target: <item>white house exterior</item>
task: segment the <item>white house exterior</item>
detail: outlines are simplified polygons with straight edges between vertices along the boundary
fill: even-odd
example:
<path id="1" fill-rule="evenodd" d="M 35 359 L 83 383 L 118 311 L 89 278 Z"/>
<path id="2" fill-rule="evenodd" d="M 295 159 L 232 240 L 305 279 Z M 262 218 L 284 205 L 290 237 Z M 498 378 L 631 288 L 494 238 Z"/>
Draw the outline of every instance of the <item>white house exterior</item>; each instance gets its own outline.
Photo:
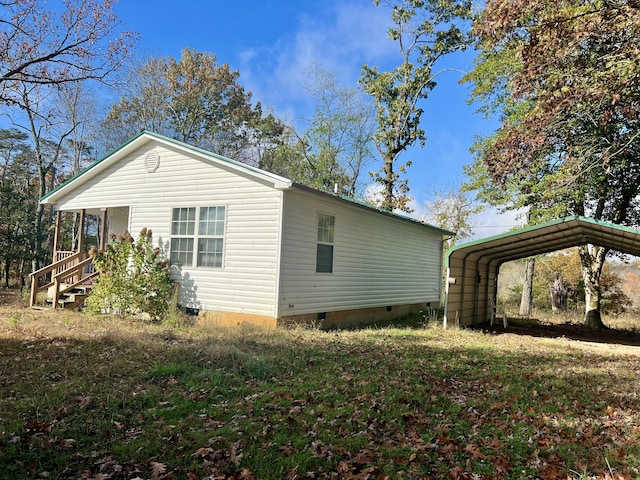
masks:
<path id="1" fill-rule="evenodd" d="M 160 245 L 171 259 L 174 279 L 181 284 L 179 299 L 182 305 L 223 323 L 253 322 L 274 325 L 279 321 L 321 321 L 327 328 L 392 317 L 439 304 L 441 294 L 442 240 L 449 232 L 403 217 L 383 212 L 363 204 L 298 184 L 287 179 L 216 155 L 150 132 L 142 132 L 128 142 L 45 196 L 41 201 L 61 211 L 83 211 L 89 214 L 103 215 L 109 232 L 120 233 L 126 228 L 135 236 L 144 226 L 153 230 L 153 242 Z"/>

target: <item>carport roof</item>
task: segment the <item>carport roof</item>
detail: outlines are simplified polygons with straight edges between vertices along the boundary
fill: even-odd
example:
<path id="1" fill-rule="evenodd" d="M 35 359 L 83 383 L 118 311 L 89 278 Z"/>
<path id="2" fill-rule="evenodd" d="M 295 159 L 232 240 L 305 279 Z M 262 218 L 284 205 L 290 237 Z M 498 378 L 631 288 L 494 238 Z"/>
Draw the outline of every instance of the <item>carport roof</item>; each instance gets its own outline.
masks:
<path id="1" fill-rule="evenodd" d="M 487 262 L 501 264 L 508 261 L 564 249 L 579 245 L 592 244 L 640 257 L 640 230 L 579 216 L 571 216 L 528 227 L 460 245 L 452 248 L 447 255 L 447 265 L 453 256 L 470 260 L 477 260 L 481 258 Z"/>

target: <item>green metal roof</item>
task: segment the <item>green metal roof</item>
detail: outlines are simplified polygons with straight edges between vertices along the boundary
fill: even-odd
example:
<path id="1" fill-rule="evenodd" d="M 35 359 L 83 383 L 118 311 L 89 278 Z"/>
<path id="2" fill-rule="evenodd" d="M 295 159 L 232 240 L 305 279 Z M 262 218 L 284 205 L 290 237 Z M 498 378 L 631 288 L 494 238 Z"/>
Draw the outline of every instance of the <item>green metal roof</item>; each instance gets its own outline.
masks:
<path id="1" fill-rule="evenodd" d="M 496 259 L 501 263 L 513 260 L 550 252 L 585 244 L 591 244 L 605 247 L 615 251 L 640 256 L 640 230 L 581 216 L 571 216 L 511 231 L 498 235 L 466 243 L 453 247 L 447 254 L 447 266 L 451 256 L 471 258 L 483 257 L 490 261 Z"/>
<path id="2" fill-rule="evenodd" d="M 237 169 L 245 171 L 257 177 L 273 182 L 281 188 L 296 188 L 314 192 L 321 195 L 328 196 L 339 201 L 370 210 L 388 216 L 423 226 L 445 235 L 454 235 L 450 231 L 425 223 L 413 218 L 384 210 L 366 202 L 308 186 L 260 169 L 188 144 L 147 130 L 142 131 L 83 170 L 43 196 L 39 202 L 56 204 L 56 198 L 65 195 L 65 191 L 73 188 L 92 176 L 97 175 L 110 164 L 117 161 L 120 157 L 127 154 L 129 150 L 137 148 L 136 144 L 145 138 L 149 140 L 153 139 L 163 143 L 173 145 L 181 149 L 191 151 L 199 156 L 223 163 Z"/>
<path id="3" fill-rule="evenodd" d="M 447 252 L 446 263 L 448 274 L 445 307 L 445 324 L 450 320 L 456 319 L 463 326 L 480 324 L 488 320 L 492 307 L 490 299 L 496 299 L 497 291 L 497 282 L 500 266 L 506 262 L 581 245 L 589 244 L 640 257 L 640 230 L 580 216 L 571 216 L 523 228 L 456 246 Z"/>
<path id="4" fill-rule="evenodd" d="M 90 173 L 100 171 L 102 165 L 116 159 L 121 153 L 126 152 L 128 148 L 142 137 L 146 137 L 166 143 L 172 144 L 180 148 L 189 150 L 199 155 L 213 159 L 247 171 L 262 177 L 279 182 L 291 184 L 291 181 L 283 177 L 277 175 L 237 161 L 179 141 L 147 130 L 143 130 L 131 138 L 115 149 L 110 152 L 43 196 L 39 201 L 47 204 L 47 200 L 59 192 L 65 189 L 71 184 Z"/>
<path id="5" fill-rule="evenodd" d="M 353 198 L 343 194 L 338 194 L 306 185 L 298 182 L 294 182 L 293 187 L 308 191 L 335 199 L 348 204 L 377 212 L 377 213 L 415 224 L 421 225 L 439 233 L 444 236 L 452 236 L 455 234 L 448 230 L 432 225 L 426 223 L 415 218 L 410 217 L 406 215 L 400 214 L 383 209 L 365 201 Z"/>

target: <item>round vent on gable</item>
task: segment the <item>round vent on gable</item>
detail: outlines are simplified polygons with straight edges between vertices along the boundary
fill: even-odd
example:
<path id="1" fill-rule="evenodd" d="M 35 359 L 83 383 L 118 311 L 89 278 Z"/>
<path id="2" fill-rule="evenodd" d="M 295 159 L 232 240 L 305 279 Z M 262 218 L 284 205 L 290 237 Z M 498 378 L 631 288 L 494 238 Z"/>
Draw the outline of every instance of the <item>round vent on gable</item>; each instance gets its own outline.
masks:
<path id="1" fill-rule="evenodd" d="M 158 169 L 160 161 L 159 155 L 155 152 L 148 152 L 144 158 L 144 164 L 145 168 L 148 173 L 154 173 Z"/>

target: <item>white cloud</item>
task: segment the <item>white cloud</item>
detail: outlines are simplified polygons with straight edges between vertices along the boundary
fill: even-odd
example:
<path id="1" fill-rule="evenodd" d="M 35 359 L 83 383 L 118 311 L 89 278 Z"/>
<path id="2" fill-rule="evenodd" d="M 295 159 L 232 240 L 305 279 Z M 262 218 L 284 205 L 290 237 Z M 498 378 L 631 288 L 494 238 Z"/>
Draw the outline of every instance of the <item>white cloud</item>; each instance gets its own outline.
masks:
<path id="1" fill-rule="evenodd" d="M 525 210 L 509 211 L 502 213 L 495 208 L 491 207 L 486 209 L 479 213 L 473 216 L 471 222 L 473 226 L 473 233 L 471 238 L 464 240 L 469 241 L 485 238 L 504 233 L 517 227 L 521 227 L 525 226 L 526 220 L 524 214 Z"/>
<path id="2" fill-rule="evenodd" d="M 297 111 L 298 121 L 312 105 L 304 85 L 308 80 L 307 73 L 314 64 L 334 73 L 341 84 L 356 88 L 362 64 L 383 62 L 394 54 L 398 48 L 385 36 L 391 19 L 387 8 L 377 7 L 370 2 L 358 1 L 345 3 L 328 4 L 318 16 L 302 15 L 295 20 L 298 24 L 292 25 L 293 32 L 280 37 L 275 44 L 255 46 L 242 52 L 239 58 L 243 85 L 265 104 L 273 107 L 280 117 L 282 111 Z"/>

